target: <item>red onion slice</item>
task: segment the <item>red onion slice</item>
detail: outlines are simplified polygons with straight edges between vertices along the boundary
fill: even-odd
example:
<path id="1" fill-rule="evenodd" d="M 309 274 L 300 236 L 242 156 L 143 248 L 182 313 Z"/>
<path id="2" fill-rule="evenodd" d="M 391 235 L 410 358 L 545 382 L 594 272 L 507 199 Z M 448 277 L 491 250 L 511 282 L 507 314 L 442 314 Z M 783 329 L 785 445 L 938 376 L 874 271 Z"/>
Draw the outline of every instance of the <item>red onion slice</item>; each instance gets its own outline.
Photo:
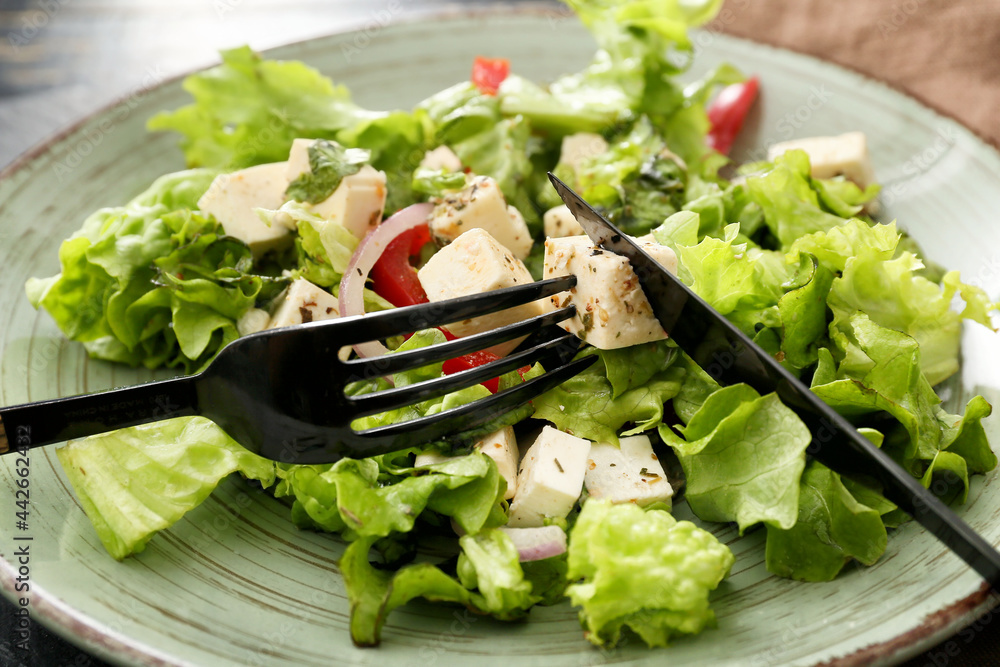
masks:
<path id="1" fill-rule="evenodd" d="M 433 209 L 433 205 L 429 203 L 418 203 L 402 209 L 377 226 L 364 237 L 355 251 L 343 276 L 339 289 L 340 316 L 365 315 L 363 291 L 369 273 L 388 245 L 401 234 L 426 222 Z M 375 357 L 388 353 L 387 348 L 378 341 L 368 341 L 353 346 L 360 357 Z"/>
<path id="2" fill-rule="evenodd" d="M 506 533 L 518 550 L 520 562 L 525 562 L 545 559 L 565 553 L 567 549 L 567 535 L 561 527 L 554 525 L 549 526 L 525 528 L 503 527 L 499 528 Z"/>

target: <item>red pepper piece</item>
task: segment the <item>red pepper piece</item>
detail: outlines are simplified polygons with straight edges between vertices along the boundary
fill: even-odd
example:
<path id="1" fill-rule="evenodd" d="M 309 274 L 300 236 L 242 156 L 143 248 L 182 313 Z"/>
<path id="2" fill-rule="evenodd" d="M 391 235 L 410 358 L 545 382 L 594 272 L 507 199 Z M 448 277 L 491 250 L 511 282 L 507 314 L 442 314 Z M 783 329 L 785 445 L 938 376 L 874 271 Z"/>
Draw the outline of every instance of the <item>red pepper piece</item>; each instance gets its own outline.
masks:
<path id="1" fill-rule="evenodd" d="M 510 64 L 508 60 L 503 58 L 489 58 L 477 56 L 474 61 L 471 80 L 482 93 L 488 95 L 496 95 L 500 85 L 507 77 L 510 71 Z"/>
<path id="2" fill-rule="evenodd" d="M 708 145 L 723 154 L 728 154 L 758 93 L 759 83 L 757 77 L 752 77 L 744 82 L 730 85 L 723 89 L 707 109 L 708 118 L 711 124 L 711 128 L 707 136 Z"/>

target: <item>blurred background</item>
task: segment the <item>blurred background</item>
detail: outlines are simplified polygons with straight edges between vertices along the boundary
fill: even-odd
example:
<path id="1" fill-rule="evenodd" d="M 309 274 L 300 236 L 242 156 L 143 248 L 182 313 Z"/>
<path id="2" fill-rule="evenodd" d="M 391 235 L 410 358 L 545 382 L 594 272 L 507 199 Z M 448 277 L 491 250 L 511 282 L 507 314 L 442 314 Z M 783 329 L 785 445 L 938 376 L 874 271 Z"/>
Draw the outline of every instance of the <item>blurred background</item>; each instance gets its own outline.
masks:
<path id="1" fill-rule="evenodd" d="M 189 70 L 217 62 L 217 49 L 244 44 L 261 49 L 372 23 L 383 10 L 396 21 L 444 9 L 459 10 L 489 5 L 489 0 L 446 2 L 442 0 L 55 0 L 0 0 L 0 166 L 11 161 L 15 156 L 59 128 L 104 105 Z M 1000 141 L 1000 3 L 996 0 L 844 0 L 834 3 L 823 0 L 727 0 L 716 21 L 708 28 L 815 55 L 880 79 L 961 122 L 995 145 Z M 506 1 L 505 5 L 534 4 L 558 13 L 567 11 L 557 3 Z"/>
<path id="2" fill-rule="evenodd" d="M 531 5 L 554 15 L 568 12 L 559 3 L 419 0 L 97 0 L 0 0 L 0 170 L 38 142 L 103 106 L 138 94 L 174 76 L 218 62 L 217 49 L 247 44 L 259 50 L 333 32 L 375 25 L 384 20 L 410 20 L 441 11 L 466 11 L 494 4 Z M 909 94 L 943 114 L 955 118 L 996 147 L 1000 143 L 1000 0 L 728 0 L 708 31 L 723 32 L 817 56 L 871 76 Z M 104 664 L 38 628 L 34 628 L 31 654 L 13 648 L 10 604 L 0 600 L 0 665 L 85 666 Z M 907 663 L 910 667 L 1000 664 L 1000 632 L 977 632 L 974 641 L 948 641 Z"/>

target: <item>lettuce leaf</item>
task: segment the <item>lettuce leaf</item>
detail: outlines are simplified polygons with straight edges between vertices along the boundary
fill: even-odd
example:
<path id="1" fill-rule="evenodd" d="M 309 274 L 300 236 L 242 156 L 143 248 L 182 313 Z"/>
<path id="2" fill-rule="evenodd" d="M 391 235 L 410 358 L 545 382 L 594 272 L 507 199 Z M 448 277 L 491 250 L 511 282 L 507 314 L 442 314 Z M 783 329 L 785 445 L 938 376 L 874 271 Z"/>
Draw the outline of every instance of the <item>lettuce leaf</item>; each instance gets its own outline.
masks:
<path id="1" fill-rule="evenodd" d="M 478 534 L 462 536 L 459 541 L 461 552 L 457 566 L 458 577 L 464 587 L 474 591 L 470 601 L 478 610 L 502 620 L 514 620 L 525 617 L 528 609 L 540 600 L 538 596 L 533 594 L 533 584 L 524 577 L 517 549 L 506 534 L 502 531 L 495 529 Z"/>
<path id="2" fill-rule="evenodd" d="M 781 343 L 782 361 L 796 371 L 800 371 L 817 363 L 819 345 L 827 342 L 827 299 L 834 276 L 832 272 L 818 264 L 814 257 L 805 255 L 800 257 L 807 276 L 805 284 L 787 292 L 778 299 L 778 312 L 781 322 Z"/>
<path id="3" fill-rule="evenodd" d="M 796 521 L 799 499 L 799 480 L 806 463 L 806 451 L 811 439 L 809 431 L 794 413 L 780 402 L 776 394 L 761 396 L 748 385 L 738 384 L 719 389 L 707 398 L 685 427 L 677 427 L 683 438 L 666 426 L 660 426 L 659 432 L 665 443 L 674 449 L 684 470 L 686 480 L 685 495 L 691 508 L 698 517 L 710 521 L 736 521 L 741 533 L 748 527 L 760 522 L 789 529 Z"/>
<path id="4" fill-rule="evenodd" d="M 280 471 L 283 482 L 276 494 L 295 496 L 296 516 L 302 517 L 301 526 L 333 532 L 346 532 L 349 538 L 364 537 L 385 537 L 395 532 L 404 533 L 412 530 L 419 515 L 426 509 L 454 518 L 457 524 L 468 533 L 479 532 L 491 517 L 494 506 L 502 501 L 506 485 L 491 459 L 482 454 L 476 453 L 420 469 L 420 473 L 387 480 L 381 475 L 378 463 L 372 459 L 343 459 L 329 466 L 290 466 Z"/>
<path id="5" fill-rule="evenodd" d="M 787 275 L 768 275 L 768 266 L 761 251 L 738 241 L 739 224 L 732 224 L 725 227 L 724 238 L 706 237 L 695 246 L 678 246 L 678 262 L 692 289 L 723 315 L 727 315 L 738 309 L 756 311 L 776 304 L 782 292 L 781 285 Z"/>
<path id="6" fill-rule="evenodd" d="M 275 464 L 245 450 L 211 421 L 198 417 L 186 417 L 124 429 L 71 442 L 57 451 L 57 455 L 75 492 L 106 550 L 118 561 L 142 550 L 154 534 L 173 525 L 187 512 L 201 504 L 215 488 L 221 479 L 236 471 L 269 487 L 275 480 Z"/>
<path id="7" fill-rule="evenodd" d="M 392 213 L 424 199 L 412 190 L 412 176 L 425 152 L 436 146 L 433 142 L 433 131 L 425 114 L 418 110 L 413 112 L 395 111 L 386 113 L 368 112 L 360 122 L 338 133 L 338 142 L 367 150 L 371 153 L 371 163 L 374 168 L 384 171 L 387 178 L 385 212 Z"/>
<path id="8" fill-rule="evenodd" d="M 773 167 L 763 175 L 748 177 L 746 182 L 749 195 L 761 208 L 767 225 L 782 245 L 789 245 L 801 236 L 820 231 L 826 231 L 845 223 L 844 218 L 824 210 L 820 205 L 820 197 L 812 187 L 809 158 L 803 150 L 792 150 L 776 158 Z"/>
<path id="9" fill-rule="evenodd" d="M 969 316 L 984 325 L 991 326 L 987 313 L 990 307 L 988 297 L 978 288 L 960 283 L 957 272 L 947 272 L 940 286 L 917 274 L 923 263 L 912 254 L 905 252 L 895 259 L 884 261 L 862 254 L 848 261 L 842 275 L 833 281 L 828 304 L 834 314 L 833 327 L 844 329 L 855 314 L 862 313 L 881 326 L 906 333 L 918 340 L 921 354 L 921 369 L 932 386 L 957 373 L 962 319 Z M 967 303 L 962 313 L 952 310 L 951 304 L 957 294 Z"/>
<path id="10" fill-rule="evenodd" d="M 250 249 L 240 241 L 226 236 L 220 224 L 192 210 L 216 174 L 210 170 L 193 170 L 160 177 L 149 189 L 124 206 L 99 210 L 86 219 L 81 229 L 60 247 L 61 273 L 48 279 L 31 278 L 25 288 L 32 305 L 47 310 L 68 338 L 83 342 L 92 357 L 138 366 L 181 366 L 187 373 L 203 368 L 223 346 L 237 338 L 236 320 L 256 303 L 266 285 L 285 281 L 256 274 Z"/>
<path id="11" fill-rule="evenodd" d="M 153 131 L 173 130 L 183 135 L 181 144 L 189 166 L 233 170 L 257 164 L 286 160 L 294 138 L 316 138 L 335 139 L 338 131 L 354 125 L 367 114 L 353 103 L 346 88 L 334 85 L 317 71 L 300 62 L 265 60 L 246 46 L 221 52 L 222 65 L 185 77 L 183 87 L 194 99 L 194 103 L 171 112 L 161 112 L 150 119 L 147 125 Z"/>
<path id="12" fill-rule="evenodd" d="M 936 462 L 961 473 L 960 466 L 948 457 L 939 458 L 939 453 L 947 450 L 963 459 L 974 472 L 984 472 L 996 467 L 997 459 L 990 448 L 981 421 L 992 412 L 989 404 L 980 395 L 970 399 L 964 416 L 950 415 L 940 408 L 940 400 L 920 370 L 920 345 L 915 339 L 903 333 L 880 326 L 864 315 L 858 314 L 851 318 L 849 344 L 851 351 L 831 378 L 830 369 L 816 375 L 812 389 L 822 399 L 843 414 L 855 418 L 881 411 L 890 414 L 902 426 L 902 437 L 891 437 L 885 447 L 895 460 L 930 487 L 933 475 L 928 476 L 927 471 Z M 968 476 L 962 473 L 962 497 L 967 492 Z M 829 369 L 834 362 L 827 352 L 822 365 Z"/>
<path id="13" fill-rule="evenodd" d="M 357 173 L 371 158 L 371 152 L 363 149 L 346 149 L 338 143 L 321 139 L 310 145 L 307 151 L 310 169 L 291 182 L 286 191 L 286 195 L 293 200 L 316 204 L 322 202 L 332 195 L 345 177 Z"/>
<path id="14" fill-rule="evenodd" d="M 357 646 L 373 646 L 378 644 L 386 617 L 396 608 L 418 597 L 437 602 L 450 602 L 464 605 L 480 614 L 489 614 L 501 620 L 517 620 L 523 618 L 529 608 L 542 599 L 534 590 L 536 585 L 526 578 L 518 559 L 518 552 L 510 540 L 501 530 L 491 530 L 477 535 L 465 535 L 459 539 L 460 552 L 457 565 L 457 577 L 450 576 L 437 566 L 427 562 L 408 565 L 393 572 L 377 569 L 369 562 L 369 554 L 376 538 L 369 537 L 358 539 L 348 547 L 339 563 L 351 605 L 351 637 Z"/>
<path id="15" fill-rule="evenodd" d="M 568 554 L 568 576 L 571 581 L 582 580 L 569 586 L 566 591 L 572 602 L 581 607 L 580 618 L 589 641 L 600 646 L 617 644 L 624 626 L 630 628 L 649 646 L 665 646 L 674 635 L 697 633 L 714 622 L 714 614 L 709 607 L 709 594 L 728 573 L 734 561 L 732 553 L 709 533 L 686 521 L 677 522 L 668 512 L 655 509 L 643 510 L 632 504 L 617 505 L 592 499 L 585 503 L 570 534 Z"/>
<path id="16" fill-rule="evenodd" d="M 380 640 L 381 630 L 388 615 L 396 608 L 419 596 L 432 601 L 468 603 L 471 594 L 461 584 L 430 563 L 413 564 L 402 568 L 394 573 L 376 569 L 369 561 L 369 552 L 376 538 L 369 537 L 356 540 L 347 547 L 338 565 L 344 580 L 350 607 L 350 631 L 353 642 L 358 646 L 376 646 Z"/>
<path id="17" fill-rule="evenodd" d="M 617 443 L 622 426 L 629 425 L 620 435 L 632 435 L 658 426 L 663 419 L 665 403 L 679 392 L 684 370 L 672 364 L 677 357 L 676 350 L 664 341 L 614 350 L 597 350 L 590 347 L 585 353 L 599 355 L 601 361 L 534 400 L 535 418 L 551 421 L 557 428 L 594 441 Z"/>
<path id="18" fill-rule="evenodd" d="M 887 534 L 878 510 L 869 507 L 858 501 L 841 481 L 841 477 L 818 462 L 811 462 L 802 476 L 799 495 L 798 517 L 792 527 L 767 526 L 766 551 L 766 563 L 768 571 L 777 575 L 807 581 L 831 581 L 853 558 L 865 565 L 872 565 L 884 552 L 887 542 Z"/>

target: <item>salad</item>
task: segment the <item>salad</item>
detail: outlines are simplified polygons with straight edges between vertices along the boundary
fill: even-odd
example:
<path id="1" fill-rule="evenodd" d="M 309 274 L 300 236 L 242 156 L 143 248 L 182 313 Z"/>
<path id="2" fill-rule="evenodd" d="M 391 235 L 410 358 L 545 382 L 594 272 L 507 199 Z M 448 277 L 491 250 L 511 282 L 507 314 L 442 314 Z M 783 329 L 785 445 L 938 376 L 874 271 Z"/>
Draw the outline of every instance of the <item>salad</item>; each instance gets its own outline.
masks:
<path id="1" fill-rule="evenodd" d="M 354 105 L 348 92 L 302 63 L 265 61 L 246 48 L 224 52 L 222 64 L 185 80 L 194 104 L 153 117 L 150 129 L 179 132 L 190 169 L 161 177 L 131 203 L 94 212 L 60 249 L 61 274 L 28 282 L 27 295 L 96 359 L 197 372 L 234 338 L 262 329 L 369 312 L 571 272 L 582 279 L 575 293 L 554 298 L 578 305 L 579 315 L 564 325 L 590 344 L 580 352 L 599 361 L 461 450 L 436 443 L 388 455 L 319 466 L 276 464 L 251 454 L 208 420 L 183 417 L 72 442 L 57 454 L 101 541 L 115 559 L 129 557 L 207 498 L 222 478 L 237 472 L 289 502 L 296 526 L 339 534 L 349 544 L 339 565 L 351 600 L 351 636 L 358 645 L 376 645 L 391 611 L 416 597 L 461 605 L 506 621 L 524 618 L 533 606 L 569 601 L 578 608 L 588 642 L 613 646 L 628 631 L 655 647 L 713 624 L 710 597 L 735 560 L 708 530 L 669 513 L 682 496 L 699 520 L 766 530 L 767 568 L 775 575 L 808 581 L 832 580 L 851 561 L 870 566 L 885 552 L 888 531 L 908 519 L 865 480 L 844 478 L 808 458 L 809 433 L 790 409 L 742 384 L 720 388 L 655 326 L 625 260 L 597 250 L 581 237 L 544 177 L 551 169 L 794 373 L 939 496 L 961 503 L 971 476 L 997 465 L 981 423 L 992 409 L 982 396 L 971 399 L 962 414 L 946 413 L 934 388 L 957 372 L 962 319 L 988 326 L 998 305 L 957 275 L 921 260 L 919 248 L 893 224 L 878 224 L 868 216 L 877 202 L 862 138 L 850 136 L 776 148 L 768 161 L 734 168 L 725 157 L 758 84 L 726 66 L 685 87 L 676 80 L 691 49 L 686 30 L 711 19 L 719 3 L 571 3 L 600 46 L 590 66 L 542 87 L 509 71 L 504 61 L 477 59 L 472 77 L 406 110 L 379 113 Z M 346 354 L 389 354 L 484 330 L 553 307 L 544 301 L 510 313 L 365 345 Z M 509 387 L 544 370 L 533 366 L 408 409 L 358 419 L 358 429 L 393 423 L 454 407 Z M 355 394 L 422 381 L 487 362 L 511 350 L 493 349 L 444 363 L 352 385 Z M 456 543 L 451 559 L 427 560 L 420 542 L 446 536 Z"/>

